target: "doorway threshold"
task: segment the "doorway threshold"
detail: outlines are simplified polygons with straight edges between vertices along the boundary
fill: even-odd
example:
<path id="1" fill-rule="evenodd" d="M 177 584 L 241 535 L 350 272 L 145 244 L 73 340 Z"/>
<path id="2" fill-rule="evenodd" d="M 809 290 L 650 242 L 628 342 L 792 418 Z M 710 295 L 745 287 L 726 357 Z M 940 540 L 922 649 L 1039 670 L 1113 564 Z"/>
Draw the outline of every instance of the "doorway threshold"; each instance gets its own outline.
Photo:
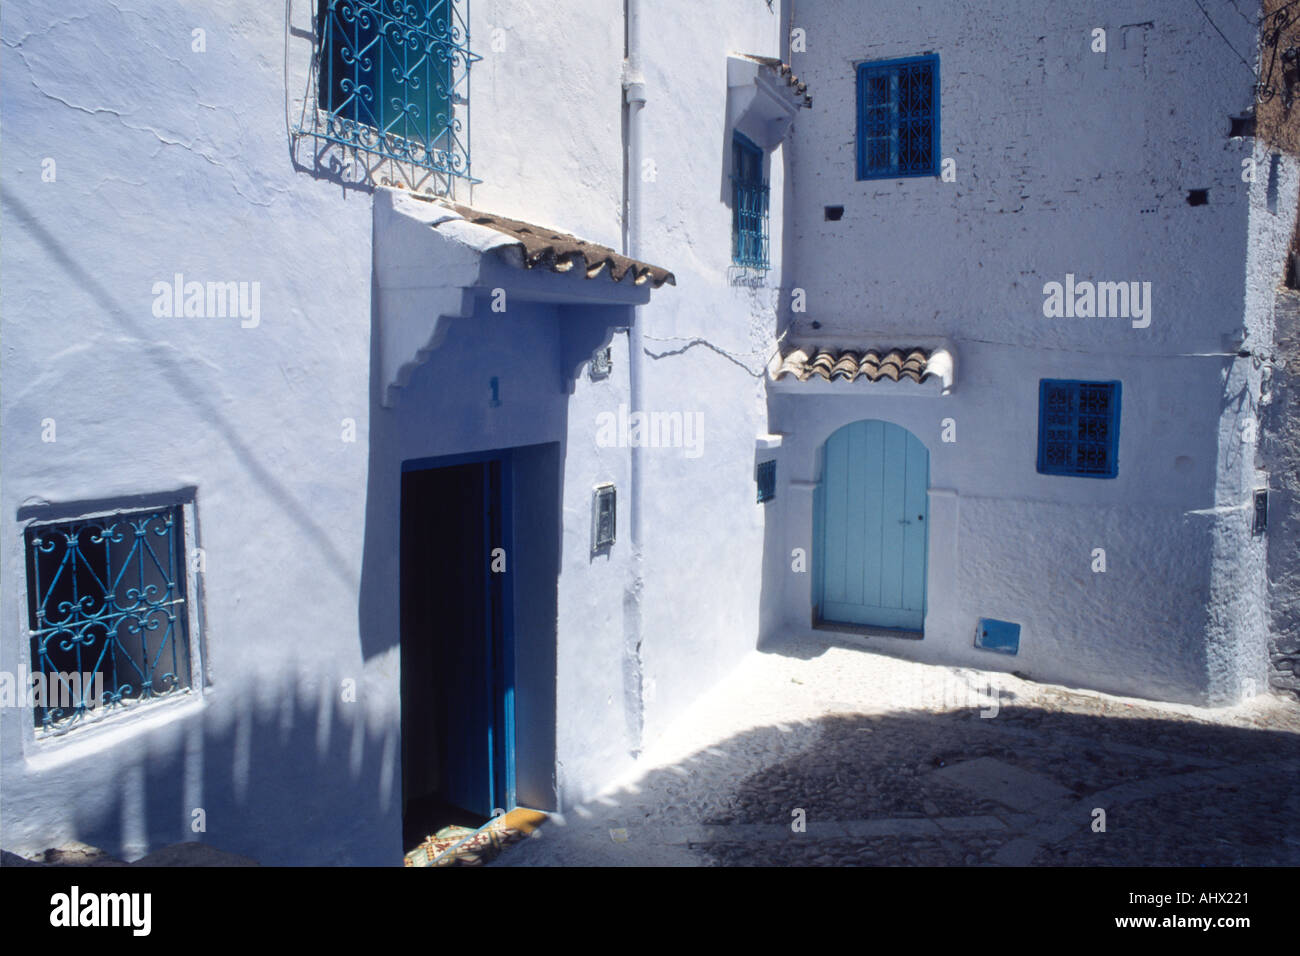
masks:
<path id="1" fill-rule="evenodd" d="M 813 629 L 819 632 L 866 638 L 888 638 L 908 640 L 922 640 L 925 632 L 902 629 L 881 627 L 838 622 L 818 622 L 813 625 Z"/>
<path id="2" fill-rule="evenodd" d="M 507 847 L 531 836 L 549 817 L 545 812 L 516 806 L 506 814 L 496 816 L 474 829 L 457 826 L 448 827 L 429 837 L 417 848 L 405 854 L 403 862 L 406 867 L 479 866 L 489 862 Z"/>

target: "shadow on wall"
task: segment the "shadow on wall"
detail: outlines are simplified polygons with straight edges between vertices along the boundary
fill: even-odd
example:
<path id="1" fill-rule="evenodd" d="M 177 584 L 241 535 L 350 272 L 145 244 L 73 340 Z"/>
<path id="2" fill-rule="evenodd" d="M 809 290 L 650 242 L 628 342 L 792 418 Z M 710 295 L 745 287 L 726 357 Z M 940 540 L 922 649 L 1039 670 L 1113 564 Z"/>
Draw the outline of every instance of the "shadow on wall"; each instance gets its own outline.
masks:
<path id="1" fill-rule="evenodd" d="M 491 865 L 1027 865 L 1295 865 L 1300 862 L 1300 842 L 1288 829 L 1300 806 L 1300 733 L 1239 728 L 1184 721 L 1069 713 L 1015 703 L 1004 694 L 998 716 L 984 720 L 976 709 L 901 710 L 879 715 L 836 714 L 809 721 L 751 729 L 701 750 L 674 765 L 652 771 L 628 786 L 541 828 L 540 836 L 508 851 Z M 1105 810 L 1105 832 L 1094 832 L 1095 808 Z M 792 831 L 795 810 L 803 810 L 806 831 Z"/>
<path id="2" fill-rule="evenodd" d="M 396 722 L 380 716 L 383 707 L 366 704 L 366 688 L 359 680 L 351 689 L 341 680 L 322 679 L 310 686 L 286 678 L 211 689 L 207 708 L 161 729 L 140 732 L 128 741 L 30 777 L 31 783 L 6 780 L 4 810 L 7 821 L 21 820 L 33 803 L 61 803 L 68 832 L 48 836 L 50 847 L 74 838 L 127 860 L 178 841 L 198 841 L 272 865 L 401 865 L 401 836 L 399 737 Z M 80 767 L 114 761 L 111 789 L 82 785 Z M 6 849 L 33 852 L 45 834 L 17 837 L 8 825 L 3 840 Z M 196 821 L 206 828 L 195 833 Z M 25 712 L 11 711 L 14 720 Z"/>

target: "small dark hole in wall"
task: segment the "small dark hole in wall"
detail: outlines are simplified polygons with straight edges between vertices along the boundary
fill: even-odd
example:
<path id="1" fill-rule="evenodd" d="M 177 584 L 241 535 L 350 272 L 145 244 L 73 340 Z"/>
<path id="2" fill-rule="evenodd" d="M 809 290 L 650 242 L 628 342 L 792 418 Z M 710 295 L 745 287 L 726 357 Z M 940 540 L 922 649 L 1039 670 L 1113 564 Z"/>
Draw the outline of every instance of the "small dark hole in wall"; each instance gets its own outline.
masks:
<path id="1" fill-rule="evenodd" d="M 1300 289 L 1300 261 L 1300 254 L 1292 254 L 1287 257 L 1287 264 L 1285 280 L 1286 287 L 1290 289 Z"/>
<path id="2" fill-rule="evenodd" d="M 841 221 L 844 211 L 844 206 L 834 205 L 836 206 L 824 206 L 825 221 Z"/>
<path id="3" fill-rule="evenodd" d="M 1187 202 L 1189 206 L 1199 206 L 1208 204 L 1208 189 L 1194 189 L 1188 191 L 1187 198 Z"/>
<path id="4" fill-rule="evenodd" d="M 1231 117 L 1229 137 L 1252 137 L 1256 135 L 1256 119 L 1254 115 L 1247 115 Z"/>

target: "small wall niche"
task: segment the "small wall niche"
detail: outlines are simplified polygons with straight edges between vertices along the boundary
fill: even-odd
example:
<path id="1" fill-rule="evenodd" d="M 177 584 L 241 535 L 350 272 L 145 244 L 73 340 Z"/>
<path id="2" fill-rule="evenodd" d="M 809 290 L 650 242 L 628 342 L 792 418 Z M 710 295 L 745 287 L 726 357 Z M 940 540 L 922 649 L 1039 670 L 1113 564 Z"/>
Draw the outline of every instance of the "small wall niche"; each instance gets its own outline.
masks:
<path id="1" fill-rule="evenodd" d="M 840 205 L 828 205 L 824 207 L 824 217 L 826 221 L 840 221 L 844 213 L 844 206 Z"/>

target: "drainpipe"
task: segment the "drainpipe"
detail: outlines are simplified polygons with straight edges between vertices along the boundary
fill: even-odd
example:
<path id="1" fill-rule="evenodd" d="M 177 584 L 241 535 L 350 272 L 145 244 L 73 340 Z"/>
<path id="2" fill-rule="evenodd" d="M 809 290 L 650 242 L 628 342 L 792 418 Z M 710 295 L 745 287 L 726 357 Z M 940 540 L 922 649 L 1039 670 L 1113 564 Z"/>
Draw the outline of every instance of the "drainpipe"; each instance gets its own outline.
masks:
<path id="1" fill-rule="evenodd" d="M 625 711 L 630 751 L 634 757 L 640 753 L 643 724 L 643 705 L 641 648 L 642 546 L 642 498 L 643 470 L 642 448 L 634 446 L 629 449 L 630 485 L 628 497 L 629 527 L 632 550 L 630 575 L 624 598 L 624 678 Z M 625 52 L 623 84 L 627 111 L 627 140 L 625 158 L 624 254 L 635 259 L 641 259 L 643 126 L 641 114 L 646 101 L 644 77 L 641 68 L 641 5 L 639 0 L 624 0 L 625 34 Z M 632 306 L 631 322 L 628 330 L 630 407 L 633 412 L 642 411 L 644 362 L 641 308 Z"/>

